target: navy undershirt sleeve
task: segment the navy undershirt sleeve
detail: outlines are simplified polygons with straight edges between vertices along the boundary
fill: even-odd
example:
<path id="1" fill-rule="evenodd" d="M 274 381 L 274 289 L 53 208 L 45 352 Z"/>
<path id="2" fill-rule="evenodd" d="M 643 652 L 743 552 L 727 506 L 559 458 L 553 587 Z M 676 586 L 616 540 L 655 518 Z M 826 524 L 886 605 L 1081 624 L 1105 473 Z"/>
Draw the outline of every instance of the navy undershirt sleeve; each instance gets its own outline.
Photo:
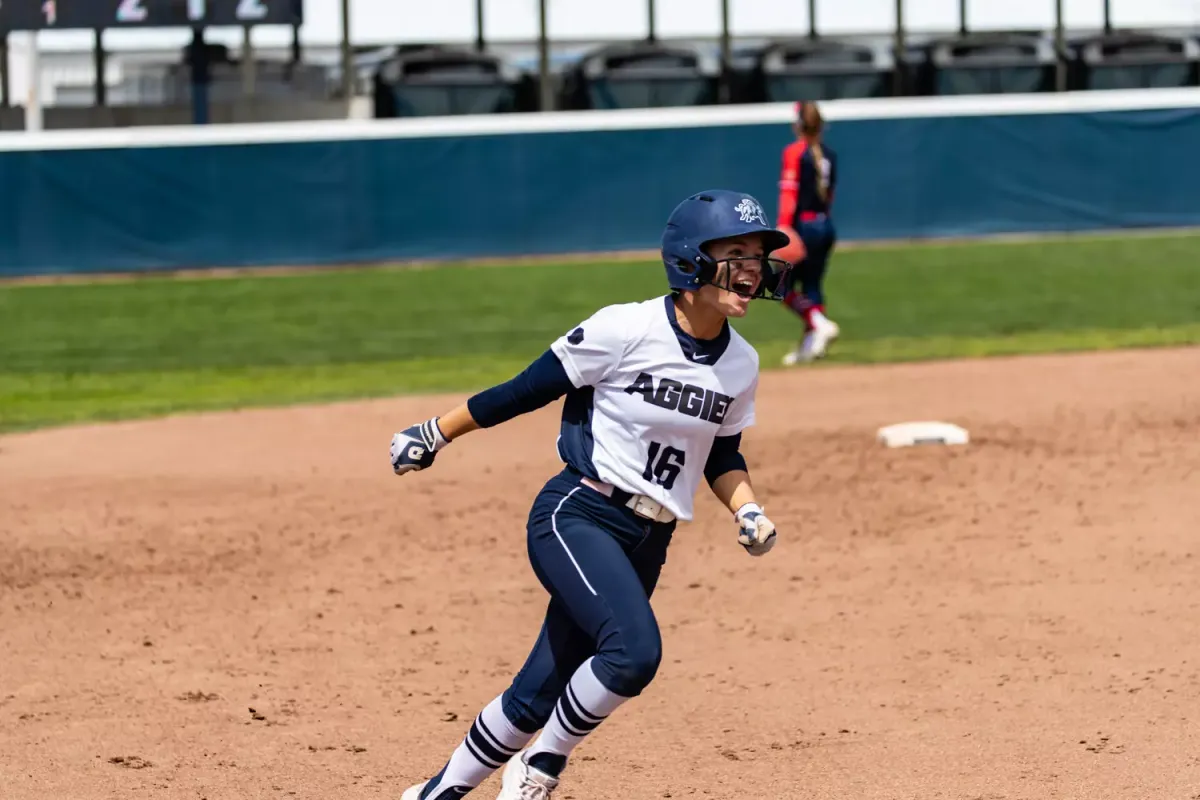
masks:
<path id="1" fill-rule="evenodd" d="M 472 417 L 481 428 L 492 427 L 522 414 L 536 410 L 563 396 L 574 388 L 558 358 L 551 350 L 547 350 L 523 371 L 509 381 L 478 393 L 468 400 L 468 408 Z"/>
<path id="2" fill-rule="evenodd" d="M 746 462 L 739 450 L 741 437 L 741 433 L 729 436 L 715 438 L 704 468 L 704 475 L 710 485 L 720 477 L 729 472 L 737 470 L 748 471 Z"/>

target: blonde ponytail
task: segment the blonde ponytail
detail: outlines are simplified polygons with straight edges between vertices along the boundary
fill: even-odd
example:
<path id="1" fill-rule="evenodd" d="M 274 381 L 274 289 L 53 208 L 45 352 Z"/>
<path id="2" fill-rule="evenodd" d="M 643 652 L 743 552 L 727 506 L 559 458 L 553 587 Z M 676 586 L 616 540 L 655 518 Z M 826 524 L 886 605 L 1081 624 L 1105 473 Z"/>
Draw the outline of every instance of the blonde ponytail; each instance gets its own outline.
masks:
<path id="1" fill-rule="evenodd" d="M 817 190 L 822 202 L 828 203 L 829 181 L 829 177 L 823 169 L 824 156 L 822 148 L 818 141 L 814 140 L 810 143 L 814 160 L 814 166 L 817 177 Z"/>
<path id="2" fill-rule="evenodd" d="M 818 195 L 823 203 L 828 203 L 829 185 L 829 176 L 822 168 L 825 158 L 819 139 L 824 126 L 824 121 L 817 104 L 805 102 L 800 105 L 800 118 L 801 126 L 812 152 L 816 177 Z"/>

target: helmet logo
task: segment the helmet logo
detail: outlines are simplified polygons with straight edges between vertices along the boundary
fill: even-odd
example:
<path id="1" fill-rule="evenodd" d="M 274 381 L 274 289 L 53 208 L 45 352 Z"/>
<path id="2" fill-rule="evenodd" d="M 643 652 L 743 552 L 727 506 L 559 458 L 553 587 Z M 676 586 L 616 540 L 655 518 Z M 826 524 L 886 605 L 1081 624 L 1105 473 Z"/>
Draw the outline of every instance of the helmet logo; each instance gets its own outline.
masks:
<path id="1" fill-rule="evenodd" d="M 761 225 L 767 226 L 765 214 L 760 205 L 753 198 L 745 198 L 733 209 L 739 213 L 741 222 L 748 223 L 757 221 Z"/>

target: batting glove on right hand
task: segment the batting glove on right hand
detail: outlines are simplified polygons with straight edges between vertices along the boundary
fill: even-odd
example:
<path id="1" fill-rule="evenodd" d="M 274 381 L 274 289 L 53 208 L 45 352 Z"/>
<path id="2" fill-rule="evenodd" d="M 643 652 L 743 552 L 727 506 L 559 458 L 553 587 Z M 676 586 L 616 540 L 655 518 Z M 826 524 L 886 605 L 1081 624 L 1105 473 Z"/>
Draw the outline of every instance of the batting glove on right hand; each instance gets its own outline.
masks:
<path id="1" fill-rule="evenodd" d="M 747 503 L 738 509 L 734 516 L 740 527 L 738 540 L 751 556 L 760 556 L 770 551 L 776 543 L 776 532 L 775 525 L 766 516 L 763 509 L 755 503 Z"/>
<path id="2" fill-rule="evenodd" d="M 395 474 L 402 475 L 412 471 L 419 471 L 430 467 L 433 463 L 437 452 L 449 443 L 440 431 L 437 417 L 420 424 L 412 426 L 393 436 L 390 448 L 391 461 Z"/>

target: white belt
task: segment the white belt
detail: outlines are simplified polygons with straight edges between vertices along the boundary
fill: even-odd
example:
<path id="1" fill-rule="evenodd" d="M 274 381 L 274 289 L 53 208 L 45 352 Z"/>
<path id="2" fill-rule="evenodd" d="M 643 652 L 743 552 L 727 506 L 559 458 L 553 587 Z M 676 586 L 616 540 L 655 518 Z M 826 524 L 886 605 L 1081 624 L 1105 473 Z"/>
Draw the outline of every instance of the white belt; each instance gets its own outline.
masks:
<path id="1" fill-rule="evenodd" d="M 676 520 L 675 515 L 659 502 L 647 496 L 634 494 L 623 504 L 636 514 L 644 518 L 661 523 L 669 523 Z M 617 490 L 613 485 L 594 480 L 584 476 L 579 480 L 582 484 L 606 496 L 611 498 Z M 621 494 L 629 494 L 622 491 Z"/>

